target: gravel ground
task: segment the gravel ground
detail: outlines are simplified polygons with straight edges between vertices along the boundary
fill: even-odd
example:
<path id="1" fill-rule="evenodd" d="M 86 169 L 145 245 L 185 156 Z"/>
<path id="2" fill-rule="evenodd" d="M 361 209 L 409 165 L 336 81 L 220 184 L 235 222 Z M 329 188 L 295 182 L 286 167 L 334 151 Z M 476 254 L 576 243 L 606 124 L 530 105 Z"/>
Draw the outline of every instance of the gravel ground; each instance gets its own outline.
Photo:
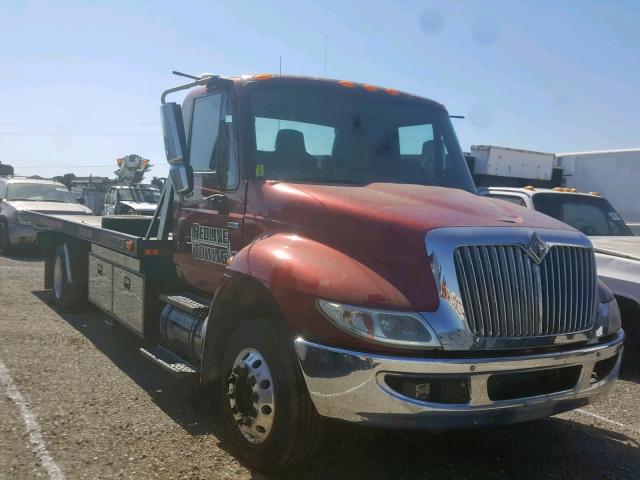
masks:
<path id="1" fill-rule="evenodd" d="M 261 479 L 265 477 L 242 466 L 227 449 L 219 421 L 219 406 L 208 399 L 212 396 L 195 385 L 175 383 L 166 374 L 140 357 L 136 338 L 121 328 L 107 326 L 104 315 L 96 311 L 75 314 L 61 313 L 51 307 L 51 293 L 42 290 L 43 264 L 36 258 L 0 258 L 0 369 L 3 365 L 38 422 L 44 447 L 66 478 Z M 424 479 L 445 478 L 552 478 L 637 479 L 640 475 L 640 363 L 638 354 L 626 357 L 622 378 L 607 399 L 583 409 L 537 422 L 495 429 L 442 433 L 393 432 L 334 425 L 328 445 L 313 463 L 282 478 Z M 0 381 L 0 479 L 50 478 L 41 452 L 34 448 L 17 404 Z"/>

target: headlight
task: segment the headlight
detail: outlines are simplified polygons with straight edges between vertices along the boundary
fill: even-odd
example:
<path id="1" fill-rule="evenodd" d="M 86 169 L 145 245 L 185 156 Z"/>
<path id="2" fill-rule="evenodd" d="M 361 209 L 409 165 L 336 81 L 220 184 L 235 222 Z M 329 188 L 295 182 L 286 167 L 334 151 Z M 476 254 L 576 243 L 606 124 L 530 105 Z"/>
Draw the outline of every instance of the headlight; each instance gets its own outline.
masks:
<path id="1" fill-rule="evenodd" d="M 598 304 L 598 318 L 600 327 L 598 330 L 598 335 L 603 336 L 615 333 L 621 328 L 621 316 L 618 305 L 613 294 L 612 293 L 605 283 L 598 279 L 597 285 L 599 306 Z"/>
<path id="2" fill-rule="evenodd" d="M 24 215 L 22 212 L 18 212 L 16 215 L 15 219 L 16 223 L 23 225 L 32 225 L 32 223 L 27 221 L 24 219 Z"/>
<path id="3" fill-rule="evenodd" d="M 339 328 L 355 336 L 374 342 L 412 348 L 436 348 L 441 346 L 437 336 L 422 317 L 414 313 L 377 310 L 341 304 L 325 300 L 319 298 L 318 305 L 320 310 Z"/>

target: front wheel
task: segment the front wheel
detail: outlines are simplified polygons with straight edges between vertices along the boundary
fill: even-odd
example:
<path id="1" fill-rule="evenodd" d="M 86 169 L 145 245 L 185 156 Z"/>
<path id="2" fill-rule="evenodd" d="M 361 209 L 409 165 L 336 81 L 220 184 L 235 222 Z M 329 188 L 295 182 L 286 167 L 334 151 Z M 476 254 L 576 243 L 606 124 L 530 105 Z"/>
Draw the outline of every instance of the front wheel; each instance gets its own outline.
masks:
<path id="1" fill-rule="evenodd" d="M 241 323 L 229 339 L 223 360 L 224 384 L 221 390 L 225 419 L 229 426 L 231 440 L 240 457 L 250 466 L 263 471 L 272 471 L 295 467 L 309 458 L 315 451 L 321 440 L 321 420 L 310 399 L 295 356 L 292 345 L 282 328 L 273 319 L 258 319 Z"/>

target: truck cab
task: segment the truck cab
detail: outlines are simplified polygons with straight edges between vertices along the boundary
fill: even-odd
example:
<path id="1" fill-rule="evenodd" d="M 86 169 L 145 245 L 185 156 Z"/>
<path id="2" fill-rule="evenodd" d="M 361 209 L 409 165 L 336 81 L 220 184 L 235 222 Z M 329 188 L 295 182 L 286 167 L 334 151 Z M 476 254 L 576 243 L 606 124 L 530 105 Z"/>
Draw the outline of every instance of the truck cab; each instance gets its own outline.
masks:
<path id="1" fill-rule="evenodd" d="M 232 444 L 244 461 L 261 470 L 283 469 L 304 463 L 313 454 L 329 419 L 394 428 L 452 429 L 527 421 L 579 407 L 608 393 L 618 375 L 624 337 L 617 305 L 607 287 L 597 280 L 592 244 L 586 236 L 560 221 L 516 205 L 478 195 L 445 107 L 440 103 L 389 88 L 343 80 L 261 74 L 226 78 L 206 74 L 163 93 L 161 110 L 165 147 L 171 171 L 153 218 L 113 217 L 73 220 L 33 213 L 28 218 L 43 229 L 48 254 L 44 278 L 59 305 L 75 305 L 88 289 L 88 298 L 142 338 L 141 354 L 174 375 L 196 377 L 204 384 L 215 383 Z M 182 104 L 167 101 L 167 95 L 190 89 Z"/>

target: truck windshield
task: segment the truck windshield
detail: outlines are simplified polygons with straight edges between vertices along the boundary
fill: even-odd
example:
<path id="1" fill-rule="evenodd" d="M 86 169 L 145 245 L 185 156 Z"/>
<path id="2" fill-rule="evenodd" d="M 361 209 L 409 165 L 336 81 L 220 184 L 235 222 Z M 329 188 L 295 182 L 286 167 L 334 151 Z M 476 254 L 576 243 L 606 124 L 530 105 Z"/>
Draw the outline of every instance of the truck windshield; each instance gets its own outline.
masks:
<path id="1" fill-rule="evenodd" d="M 158 203 L 160 196 L 160 192 L 149 188 L 135 188 L 123 188 L 118 190 L 118 196 L 119 200 L 124 201 L 142 202 L 151 203 Z"/>
<path id="2" fill-rule="evenodd" d="M 8 185 L 7 192 L 7 199 L 15 201 L 21 200 L 24 201 L 46 201 L 66 203 L 77 203 L 76 200 L 65 186 L 60 184 L 22 183 L 14 183 Z"/>
<path id="3" fill-rule="evenodd" d="M 348 183 L 363 184 L 377 182 L 432 185 L 464 189 L 475 193 L 475 187 L 446 110 L 438 105 L 424 100 L 391 95 L 380 91 L 372 92 L 329 85 L 314 85 L 278 84 L 275 80 L 267 85 L 255 83 L 249 86 L 253 123 L 255 130 L 255 161 L 257 174 L 269 179 L 323 183 Z"/>
<path id="4" fill-rule="evenodd" d="M 594 236 L 629 236 L 633 235 L 623 220 L 608 202 L 603 198 L 593 196 L 549 193 L 538 193 L 533 196 L 534 209 L 568 224 L 587 235 Z"/>

